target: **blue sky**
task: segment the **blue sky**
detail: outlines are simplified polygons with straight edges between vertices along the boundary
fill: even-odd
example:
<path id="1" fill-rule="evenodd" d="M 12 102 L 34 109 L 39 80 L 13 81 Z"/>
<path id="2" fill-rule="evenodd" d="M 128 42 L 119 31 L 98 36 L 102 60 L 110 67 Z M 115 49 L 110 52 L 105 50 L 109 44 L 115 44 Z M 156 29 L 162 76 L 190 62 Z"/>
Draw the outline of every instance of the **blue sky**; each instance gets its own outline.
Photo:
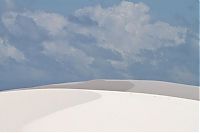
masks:
<path id="1" fill-rule="evenodd" d="M 165 1 L 157 0 L 129 0 L 125 1 L 117 0 L 23 0 L 0 0 L 0 90 L 40 85 L 54 83 L 68 82 L 95 79 L 135 79 L 158 80 L 194 85 L 199 85 L 199 45 L 198 41 L 199 35 L 199 27 L 198 0 L 169 0 Z"/>

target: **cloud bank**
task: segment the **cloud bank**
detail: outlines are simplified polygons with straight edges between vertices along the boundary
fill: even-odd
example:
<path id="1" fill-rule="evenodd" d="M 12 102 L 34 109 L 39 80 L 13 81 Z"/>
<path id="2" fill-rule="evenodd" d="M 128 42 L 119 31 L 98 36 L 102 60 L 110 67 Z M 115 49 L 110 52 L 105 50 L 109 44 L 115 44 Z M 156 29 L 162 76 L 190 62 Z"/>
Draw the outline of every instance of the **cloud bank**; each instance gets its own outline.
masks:
<path id="1" fill-rule="evenodd" d="M 188 40 L 189 31 L 186 27 L 174 26 L 164 21 L 152 19 L 149 7 L 143 3 L 134 3 L 126 1 L 122 1 L 119 5 L 115 5 L 105 8 L 99 5 L 91 7 L 87 7 L 76 10 L 73 14 L 66 16 L 57 13 L 42 11 L 32 11 L 28 10 L 22 11 L 11 10 L 14 4 L 8 1 L 9 9 L 2 12 L 0 24 L 0 66 L 0 71 L 4 69 L 12 69 L 13 74 L 9 73 L 1 72 L 0 73 L 6 75 L 13 76 L 19 68 L 24 76 L 20 82 L 25 82 L 26 77 L 37 77 L 34 82 L 29 83 L 32 85 L 40 83 L 61 82 L 84 80 L 98 78 L 146 79 L 144 78 L 170 81 L 193 84 L 197 84 L 195 72 L 188 66 L 181 62 L 177 65 L 174 61 L 183 59 L 181 57 L 176 59 L 170 58 L 171 53 L 176 54 L 176 53 L 185 54 L 179 51 L 182 47 L 188 47 L 189 39 Z M 172 74 L 181 75 L 180 70 L 176 71 L 178 66 L 182 67 L 183 64 L 185 66 L 182 68 L 185 78 L 174 78 Z M 13 67 L 9 68 L 5 67 L 5 62 L 11 59 L 15 61 L 16 68 Z M 31 73 L 26 73 L 27 69 L 38 71 L 38 77 Z M 168 67 L 173 67 L 172 71 L 168 71 Z M 191 77 L 195 80 L 188 80 L 187 76 Z M 5 81 L 2 76 L 0 80 Z M 12 80 L 18 80 L 14 78 Z"/>

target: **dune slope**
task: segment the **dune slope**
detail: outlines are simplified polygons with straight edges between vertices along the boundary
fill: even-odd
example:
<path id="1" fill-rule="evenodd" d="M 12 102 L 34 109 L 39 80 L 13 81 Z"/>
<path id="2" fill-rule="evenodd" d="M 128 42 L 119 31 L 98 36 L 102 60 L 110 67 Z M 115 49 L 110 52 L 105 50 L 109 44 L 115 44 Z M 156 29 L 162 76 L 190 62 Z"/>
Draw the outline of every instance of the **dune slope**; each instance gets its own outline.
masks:
<path id="1" fill-rule="evenodd" d="M 100 90 L 90 91 L 100 94 L 101 98 L 95 100 L 84 104 L 67 109 L 62 110 L 32 122 L 27 125 L 23 127 L 22 131 L 198 131 L 198 101 L 172 97 L 155 95 L 135 93 L 120 92 L 98 91 Z"/>
<path id="2" fill-rule="evenodd" d="M 19 90 L 0 92 L 0 131 L 198 131 L 198 115 L 199 99 L 198 101 L 199 88 L 191 86 L 157 81 L 121 80 L 92 80 L 94 81 L 57 84 Z"/>

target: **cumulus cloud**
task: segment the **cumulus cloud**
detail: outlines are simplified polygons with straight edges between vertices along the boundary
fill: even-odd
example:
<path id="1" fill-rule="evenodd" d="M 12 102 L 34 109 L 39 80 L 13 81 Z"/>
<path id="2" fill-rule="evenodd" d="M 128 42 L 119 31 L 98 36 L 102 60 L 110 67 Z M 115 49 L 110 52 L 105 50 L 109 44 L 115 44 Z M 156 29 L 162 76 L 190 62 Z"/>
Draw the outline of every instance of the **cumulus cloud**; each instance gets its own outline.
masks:
<path id="1" fill-rule="evenodd" d="M 100 5 L 82 8 L 77 10 L 69 16 L 65 16 L 62 14 L 52 12 L 28 10 L 20 11 L 8 10 L 2 13 L 0 23 L 0 27 L 5 30 L 1 31 L 0 28 L 0 36 L 4 36 L 9 40 L 7 41 L 1 39 L 0 48 L 0 63 L 4 60 L 12 59 L 18 62 L 28 59 L 30 67 L 42 73 L 44 72 L 47 79 L 56 80 L 53 78 L 56 73 L 62 82 L 65 79 L 72 81 L 69 79 L 80 80 L 95 78 L 137 78 L 144 79 L 147 77 L 157 79 L 157 80 L 166 78 L 167 80 L 172 79 L 169 81 L 182 81 L 187 79 L 173 79 L 165 70 L 167 66 L 173 67 L 184 63 L 176 61 L 184 57 L 184 51 L 179 55 L 181 47 L 186 47 L 186 43 L 190 43 L 188 40 L 188 28 L 177 26 L 164 21 L 153 19 L 150 13 L 150 8 L 143 3 L 135 3 L 126 1 L 122 1 L 120 4 L 107 7 L 103 7 Z M 179 75 L 181 73 L 189 73 L 184 70 L 175 74 Z M 192 75 L 186 74 L 186 76 L 191 78 Z M 67 73 L 67 76 L 60 76 L 65 73 Z M 47 69 L 49 63 L 52 66 Z M 178 62 L 177 65 L 173 62 Z M 163 76 L 159 75 L 161 72 Z"/>
<path id="2" fill-rule="evenodd" d="M 65 26 L 67 26 L 67 21 L 64 16 L 63 16 L 59 14 L 53 13 L 40 12 L 36 12 L 32 13 L 30 12 L 25 15 L 28 16 L 32 18 L 36 23 L 36 24 L 40 26 L 49 32 L 50 35 L 54 35 L 58 34 L 62 31 Z"/>
<path id="3" fill-rule="evenodd" d="M 16 25 L 19 20 L 16 20 L 20 17 L 24 17 L 23 18 L 29 19 L 34 22 L 37 26 L 39 26 L 45 30 L 48 31 L 49 35 L 55 35 L 61 32 L 66 25 L 67 27 L 67 22 L 65 18 L 61 15 L 54 13 L 48 13 L 40 11 L 32 12 L 29 11 L 20 13 L 21 12 L 17 12 L 9 11 L 11 12 L 6 12 L 2 17 L 2 21 L 6 28 L 11 32 L 14 32 L 11 30 L 15 30 L 17 27 L 17 25 Z M 26 28 L 28 28 L 27 26 Z"/>
<path id="4" fill-rule="evenodd" d="M 12 41 L 15 38 L 22 40 L 29 40 L 29 42 L 37 41 L 41 39 L 44 39 L 44 33 L 44 29 L 40 28 L 34 21 L 33 19 L 22 14 L 14 12 L 7 12 L 3 14 L 1 19 L 4 26 L 8 32 L 8 34 L 11 34 L 12 36 Z"/>
<path id="5" fill-rule="evenodd" d="M 70 63 L 74 65 L 81 65 L 83 67 L 88 65 L 92 63 L 93 59 L 93 58 L 88 56 L 82 51 L 71 46 L 67 43 L 67 41 L 64 42 L 60 41 L 52 42 L 54 41 L 51 41 L 47 42 L 43 42 L 42 44 L 44 48 L 45 49 L 41 52 L 48 56 L 55 58 L 58 62 L 64 63 L 65 62 Z"/>
<path id="6" fill-rule="evenodd" d="M 25 58 L 24 54 L 13 46 L 8 43 L 7 40 L 2 39 L 4 38 L 0 38 L 0 64 L 5 62 L 6 61 L 10 59 L 12 59 L 18 62 L 24 61 L 25 59 Z"/>
<path id="7" fill-rule="evenodd" d="M 83 36 L 89 36 L 95 39 L 96 46 L 106 49 L 120 53 L 126 63 L 131 60 L 136 62 L 142 58 L 137 55 L 143 56 L 140 54 L 142 50 L 149 50 L 154 51 L 160 48 L 165 47 L 173 47 L 185 43 L 186 28 L 179 27 L 173 26 L 165 22 L 159 21 L 152 22 L 149 13 L 149 7 L 142 3 L 135 3 L 123 1 L 118 5 L 114 5 L 116 6 L 105 8 L 100 7 L 102 6 L 88 7 L 77 10 L 74 14 L 75 18 L 80 18 L 76 21 L 70 21 L 69 18 L 63 16 L 59 14 L 54 13 L 38 12 L 32 12 L 28 11 L 22 13 L 10 12 L 6 14 L 1 18 L 5 26 L 10 32 L 17 31 L 17 36 L 20 32 L 21 27 L 23 33 L 23 29 L 28 29 L 16 25 L 18 16 L 22 16 L 30 19 L 38 26 L 48 31 L 48 35 L 58 36 L 57 39 L 61 40 L 66 38 L 71 41 L 71 34 L 79 34 Z M 83 25 L 80 20 L 87 20 L 92 21 L 97 25 L 87 26 Z M 74 48 L 75 49 L 73 45 L 77 42 L 78 39 L 70 44 L 63 44 Z M 118 64 L 122 61 L 118 62 L 110 60 L 114 64 Z M 84 52 L 80 50 L 80 54 Z"/>
<path id="8" fill-rule="evenodd" d="M 76 17 L 82 17 L 86 16 L 98 24 L 94 29 L 84 29 L 87 31 L 84 33 L 94 35 L 97 40 L 98 44 L 103 47 L 115 50 L 119 52 L 123 55 L 124 59 L 126 59 L 131 56 L 133 56 L 140 53 L 141 50 L 155 50 L 161 47 L 171 47 L 179 45 L 184 43 L 185 39 L 186 29 L 181 27 L 172 26 L 166 22 L 158 21 L 152 22 L 151 17 L 149 14 L 149 7 L 142 3 L 135 4 L 135 3 L 124 1 L 122 1 L 121 4 L 111 7 L 107 8 L 103 8 L 100 6 L 83 8 L 75 12 Z"/>

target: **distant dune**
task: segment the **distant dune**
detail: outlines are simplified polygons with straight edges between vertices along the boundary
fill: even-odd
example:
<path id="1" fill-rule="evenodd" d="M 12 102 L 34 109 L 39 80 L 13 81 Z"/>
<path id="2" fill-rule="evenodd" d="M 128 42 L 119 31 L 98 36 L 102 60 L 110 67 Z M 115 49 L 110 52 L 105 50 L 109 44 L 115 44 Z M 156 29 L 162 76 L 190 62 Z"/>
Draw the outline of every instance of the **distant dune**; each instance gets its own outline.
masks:
<path id="1" fill-rule="evenodd" d="M 191 99 L 195 100 L 199 100 L 199 90 L 197 86 L 186 85 L 174 83 L 165 82 L 161 81 L 157 81 L 139 80 L 90 80 L 92 81 L 78 82 L 73 83 L 55 84 L 37 87 L 34 88 L 67 88 L 80 89 L 99 90 L 118 91 L 123 91 L 141 93 L 154 94 L 161 95 L 178 97 L 183 98 Z"/>
<path id="2" fill-rule="evenodd" d="M 0 92 L 0 131 L 198 131 L 199 118 L 199 88 L 194 86 L 184 85 L 180 84 L 157 81 L 131 80 L 93 80 L 91 81 L 79 82 L 49 85 L 31 88 L 27 88 L 22 90 L 17 90 Z"/>

